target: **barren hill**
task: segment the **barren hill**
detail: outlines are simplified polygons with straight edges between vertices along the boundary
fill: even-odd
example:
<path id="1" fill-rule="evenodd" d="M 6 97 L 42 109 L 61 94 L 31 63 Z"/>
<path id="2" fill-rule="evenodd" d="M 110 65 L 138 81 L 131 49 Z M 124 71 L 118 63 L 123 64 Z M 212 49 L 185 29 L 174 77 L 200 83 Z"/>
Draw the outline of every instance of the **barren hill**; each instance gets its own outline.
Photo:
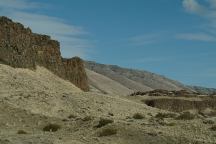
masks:
<path id="1" fill-rule="evenodd" d="M 190 120 L 183 120 L 186 116 L 179 120 L 182 113 L 170 112 L 147 106 L 143 101 L 149 100 L 149 97 L 136 97 L 113 95 L 105 95 L 94 92 L 83 92 L 68 81 L 63 80 L 42 67 L 37 67 L 34 71 L 26 69 L 14 68 L 6 65 L 0 64 L 0 121 L 1 123 L 0 144 L 27 144 L 31 143 L 44 144 L 103 144 L 129 144 L 133 143 L 140 144 L 163 144 L 200 143 L 212 144 L 216 141 L 214 132 L 210 123 L 216 122 L 212 116 L 203 116 L 195 114 L 189 114 Z M 188 108 L 188 104 L 195 104 L 192 100 L 201 101 L 200 98 L 183 98 L 187 105 L 181 102 L 181 107 Z M 165 99 L 158 99 L 154 98 L 158 108 L 171 108 L 166 105 Z M 180 105 L 172 105 L 178 102 L 179 97 L 172 103 L 171 98 L 168 98 L 170 106 L 176 107 Z"/>
<path id="2" fill-rule="evenodd" d="M 150 72 L 138 70 L 124 68 L 118 67 L 120 66 L 111 65 L 99 64 L 94 62 L 86 61 L 85 63 L 85 67 L 88 69 L 97 73 L 105 76 L 119 83 L 129 89 L 133 91 L 149 91 L 155 89 L 174 90 L 182 90 L 180 89 L 192 90 L 192 89 L 179 82 L 172 80 L 160 75 L 155 74 Z"/>
<path id="3" fill-rule="evenodd" d="M 31 32 L 31 30 L 18 23 L 16 23 L 5 17 L 0 17 L 0 124 L 0 144 L 159 144 L 215 144 L 216 138 L 216 109 L 215 104 L 216 98 L 213 96 L 181 96 L 175 97 L 167 95 L 154 96 L 142 95 L 128 96 L 131 91 L 140 90 L 146 91 L 158 88 L 177 90 L 185 88 L 184 85 L 161 76 L 147 72 L 121 68 L 116 66 L 103 65 L 90 62 L 86 62 L 87 71 L 84 67 L 83 62 L 80 58 L 65 59 L 61 57 L 58 42 L 52 40 L 47 36 L 38 35 Z M 91 87 L 99 91 L 83 92 L 88 90 L 88 80 L 90 83 Z"/>

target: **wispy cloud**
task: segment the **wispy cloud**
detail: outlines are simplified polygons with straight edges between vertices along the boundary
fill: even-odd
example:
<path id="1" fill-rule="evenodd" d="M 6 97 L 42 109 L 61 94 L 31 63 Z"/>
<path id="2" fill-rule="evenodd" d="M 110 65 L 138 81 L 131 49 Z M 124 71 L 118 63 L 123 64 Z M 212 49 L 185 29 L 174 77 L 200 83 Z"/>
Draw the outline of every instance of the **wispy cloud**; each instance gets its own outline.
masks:
<path id="1" fill-rule="evenodd" d="M 129 37 L 129 43 L 131 43 L 133 45 L 138 46 L 142 46 L 150 44 L 158 43 L 161 39 L 161 34 L 157 33 L 152 33 L 150 34 L 145 34 L 131 37 L 130 39 Z"/>
<path id="2" fill-rule="evenodd" d="M 0 2 L 0 6 L 1 8 L 18 9 L 22 10 L 25 9 L 40 8 L 38 7 L 44 6 L 40 3 L 32 2 L 28 0 L 3 0 L 1 1 Z"/>
<path id="3" fill-rule="evenodd" d="M 196 0 L 183 0 L 183 6 L 187 12 L 188 12 L 201 15 L 206 14 L 207 10 L 204 6 L 200 5 Z"/>
<path id="4" fill-rule="evenodd" d="M 88 57 L 88 54 L 90 50 L 88 48 L 92 47 L 94 42 L 89 38 L 89 33 L 84 30 L 84 28 L 80 26 L 76 26 L 68 23 L 64 20 L 60 18 L 55 17 L 43 14 L 38 14 L 37 11 L 42 8 L 46 7 L 47 6 L 42 4 L 44 3 L 34 3 L 28 0 L 9 0 L 5 1 L 0 1 L 0 9 L 1 7 L 0 13 L 11 18 L 15 21 L 17 21 L 24 24 L 27 27 L 31 27 L 32 31 L 37 33 L 50 35 L 53 39 L 60 41 L 61 49 L 61 51 L 64 57 L 66 57 L 79 56 L 84 58 Z M 36 11 L 33 13 L 29 11 L 30 9 Z"/>
<path id="5" fill-rule="evenodd" d="M 201 29 L 199 29 L 199 32 L 195 33 L 187 33 L 179 34 L 175 37 L 177 38 L 187 40 L 193 40 L 202 41 L 215 42 L 216 40 L 216 0 L 207 0 L 203 2 L 205 3 L 200 3 L 200 1 L 196 0 L 183 0 L 182 4 L 184 9 L 186 10 L 186 12 L 196 15 L 202 18 L 204 18 L 203 19 L 205 23 L 205 28 Z"/>
<path id="6" fill-rule="evenodd" d="M 178 34 L 176 37 L 177 39 L 188 40 L 202 41 L 207 42 L 216 42 L 216 37 L 209 34 L 201 33 L 181 33 L 183 34 Z"/>

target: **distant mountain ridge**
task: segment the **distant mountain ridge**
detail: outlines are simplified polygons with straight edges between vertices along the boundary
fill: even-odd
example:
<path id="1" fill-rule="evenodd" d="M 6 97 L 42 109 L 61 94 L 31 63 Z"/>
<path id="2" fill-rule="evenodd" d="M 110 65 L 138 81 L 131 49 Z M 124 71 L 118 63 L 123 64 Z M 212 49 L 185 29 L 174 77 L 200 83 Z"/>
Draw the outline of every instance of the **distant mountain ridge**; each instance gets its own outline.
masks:
<path id="1" fill-rule="evenodd" d="M 115 65 L 111 65 L 101 64 L 95 62 L 89 61 L 85 61 L 85 66 L 87 70 L 93 71 L 106 77 L 116 82 L 133 91 L 148 91 L 156 89 L 173 90 L 179 90 L 184 89 L 190 91 L 194 91 L 194 89 L 174 80 L 172 80 L 163 76 L 146 71 L 123 68 Z M 94 85 L 90 80 L 90 85 Z M 109 92 L 110 91 L 106 92 L 109 93 Z M 88 71 L 87 74 L 88 76 Z"/>
<path id="2" fill-rule="evenodd" d="M 209 88 L 198 86 L 187 86 L 193 89 L 197 92 L 203 94 L 207 94 L 211 95 L 216 94 L 216 88 Z"/>

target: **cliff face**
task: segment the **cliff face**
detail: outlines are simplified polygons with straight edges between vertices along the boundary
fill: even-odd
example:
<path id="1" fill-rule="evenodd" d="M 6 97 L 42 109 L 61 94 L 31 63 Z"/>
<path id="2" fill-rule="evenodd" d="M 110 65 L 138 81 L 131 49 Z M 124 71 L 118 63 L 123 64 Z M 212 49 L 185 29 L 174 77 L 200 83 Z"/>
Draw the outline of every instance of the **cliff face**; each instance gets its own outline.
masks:
<path id="1" fill-rule="evenodd" d="M 72 83 L 76 83 L 76 85 L 80 88 L 85 91 L 88 91 L 89 89 L 87 82 L 88 81 L 87 78 L 86 72 L 84 67 L 83 60 L 78 57 L 73 57 L 75 58 L 67 59 L 63 59 L 64 68 L 66 73 L 66 78 L 72 82 Z M 76 77 L 73 76 L 76 75 Z"/>
<path id="2" fill-rule="evenodd" d="M 14 23 L 10 20 L 5 17 L 0 17 L 0 51 L 1 49 L 0 55 L 0 59 L 5 63 L 10 65 L 14 67 L 31 68 L 35 68 L 35 49 L 33 48 L 33 44 L 32 40 L 31 31 L 30 29 L 25 29 L 22 25 L 18 23 Z"/>
<path id="3" fill-rule="evenodd" d="M 0 61 L 13 67 L 34 69 L 36 65 L 44 66 L 55 74 L 62 78 L 67 79 L 80 88 L 85 91 L 88 91 L 88 87 L 87 78 L 83 64 L 82 60 L 78 58 L 67 59 L 67 60 L 61 57 L 59 41 L 51 40 L 50 36 L 36 34 L 31 32 L 30 28 L 25 28 L 21 23 L 15 23 L 11 20 L 5 17 L 0 17 Z"/>

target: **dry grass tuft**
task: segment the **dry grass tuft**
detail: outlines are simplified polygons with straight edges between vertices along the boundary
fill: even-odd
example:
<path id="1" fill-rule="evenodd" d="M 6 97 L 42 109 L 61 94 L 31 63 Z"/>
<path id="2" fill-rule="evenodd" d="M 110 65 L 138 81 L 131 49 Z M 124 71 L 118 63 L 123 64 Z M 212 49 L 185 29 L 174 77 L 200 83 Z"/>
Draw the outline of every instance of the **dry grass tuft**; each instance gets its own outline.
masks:
<path id="1" fill-rule="evenodd" d="M 114 122 L 113 120 L 105 118 L 101 118 L 98 124 L 99 125 L 94 126 L 97 128 L 100 128 L 106 125 Z"/>
<path id="2" fill-rule="evenodd" d="M 179 115 L 176 119 L 179 120 L 191 120 L 195 119 L 196 115 L 189 112 L 183 112 L 183 113 Z"/>
<path id="3" fill-rule="evenodd" d="M 99 137 L 108 136 L 117 134 L 117 129 L 116 129 L 112 127 L 108 127 L 110 128 L 105 128 L 100 131 L 99 133 Z"/>
<path id="4" fill-rule="evenodd" d="M 140 113 L 135 113 L 133 116 L 134 119 L 143 119 L 145 117 Z"/>
<path id="5" fill-rule="evenodd" d="M 43 129 L 43 131 L 54 132 L 58 131 L 61 127 L 60 125 L 56 124 L 50 124 L 46 125 Z"/>

